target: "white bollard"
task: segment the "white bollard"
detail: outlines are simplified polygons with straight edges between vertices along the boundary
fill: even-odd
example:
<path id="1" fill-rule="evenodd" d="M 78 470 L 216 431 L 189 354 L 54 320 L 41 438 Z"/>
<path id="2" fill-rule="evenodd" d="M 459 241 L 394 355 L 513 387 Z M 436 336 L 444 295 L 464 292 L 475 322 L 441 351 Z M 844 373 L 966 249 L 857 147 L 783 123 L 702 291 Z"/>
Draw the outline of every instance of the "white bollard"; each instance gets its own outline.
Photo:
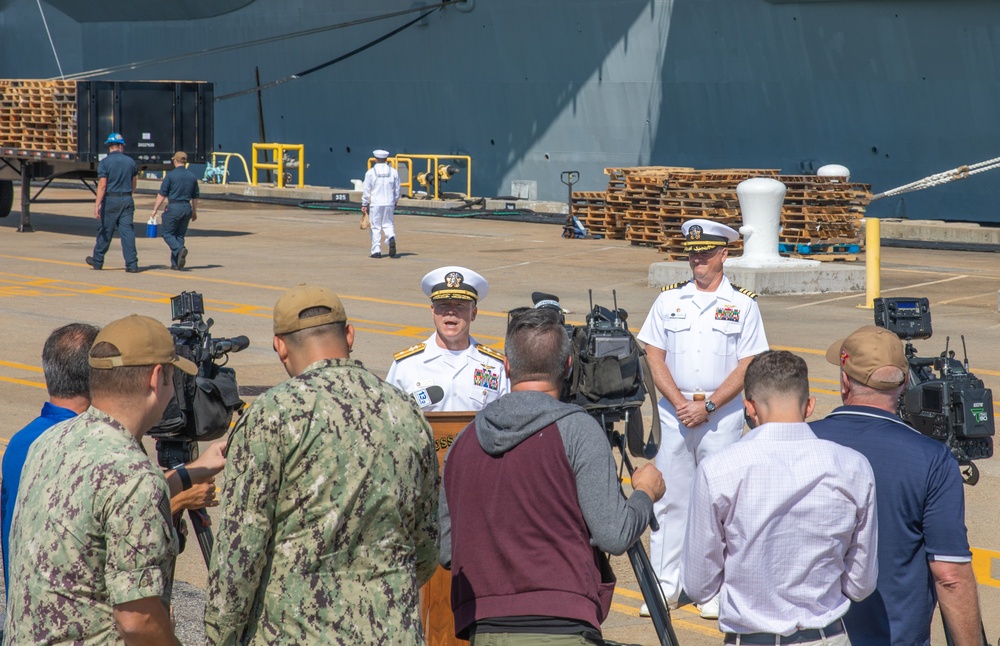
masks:
<path id="1" fill-rule="evenodd" d="M 849 182 L 850 178 L 850 172 L 848 168 L 842 165 L 836 164 L 830 164 L 820 167 L 816 172 L 817 176 L 834 177 L 844 177 L 843 182 Z"/>
<path id="2" fill-rule="evenodd" d="M 779 240 L 781 212 L 786 190 L 785 185 L 778 180 L 762 177 L 745 180 L 738 185 L 737 191 L 744 224 L 738 229 L 744 239 L 744 252 L 742 257 L 725 261 L 727 266 L 754 268 L 785 266 L 817 266 L 819 261 L 782 258 L 779 253 Z"/>

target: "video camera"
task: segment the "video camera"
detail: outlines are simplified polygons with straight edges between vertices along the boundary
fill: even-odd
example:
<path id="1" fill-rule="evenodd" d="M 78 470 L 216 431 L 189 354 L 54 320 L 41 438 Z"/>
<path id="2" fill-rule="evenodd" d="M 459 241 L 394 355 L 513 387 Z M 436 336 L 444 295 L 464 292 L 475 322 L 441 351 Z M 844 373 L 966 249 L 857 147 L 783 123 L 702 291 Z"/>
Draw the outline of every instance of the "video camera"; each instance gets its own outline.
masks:
<path id="1" fill-rule="evenodd" d="M 217 439 L 228 431 L 234 414 L 246 405 L 239 397 L 234 369 L 223 367 L 228 360 L 228 353 L 241 351 L 250 345 L 247 336 L 228 338 L 213 338 L 209 333 L 214 322 L 211 318 L 203 320 L 204 306 L 203 296 L 196 292 L 185 292 L 171 298 L 172 319 L 176 322 L 168 328 L 174 338 L 177 354 L 194 362 L 198 368 L 197 376 L 190 376 L 180 371 L 174 371 L 175 396 L 168 405 L 163 417 L 149 433 L 152 437 L 207 441 Z M 176 466 L 176 462 L 165 466 Z"/>
<path id="2" fill-rule="evenodd" d="M 995 433 L 992 393 L 979 378 L 970 372 L 964 336 L 962 335 L 963 361 L 955 360 L 955 352 L 948 349 L 950 338 L 946 338 L 945 350 L 937 357 L 919 358 L 911 340 L 931 338 L 932 333 L 930 308 L 928 298 L 875 298 L 875 324 L 892 332 L 905 341 L 905 352 L 909 366 L 909 384 L 900 397 L 899 416 L 919 432 L 946 444 L 959 463 L 971 467 L 966 483 L 973 484 L 978 480 L 978 471 L 971 461 L 993 456 L 993 437 Z"/>
<path id="3" fill-rule="evenodd" d="M 558 297 L 540 292 L 532 293 L 532 300 L 536 309 L 550 308 L 560 312 L 561 320 L 571 340 L 572 370 L 564 383 L 561 400 L 581 406 L 607 429 L 616 422 L 625 420 L 628 449 L 633 456 L 650 458 L 655 455 L 660 439 L 658 415 L 655 411 L 655 391 L 644 353 L 627 326 L 628 313 L 617 306 L 617 295 L 613 290 L 614 310 L 593 303 L 592 291 L 589 292 L 591 311 L 587 314 L 585 326 L 566 325 Z M 653 403 L 653 430 L 648 442 L 644 444 L 641 408 L 649 394 Z"/>

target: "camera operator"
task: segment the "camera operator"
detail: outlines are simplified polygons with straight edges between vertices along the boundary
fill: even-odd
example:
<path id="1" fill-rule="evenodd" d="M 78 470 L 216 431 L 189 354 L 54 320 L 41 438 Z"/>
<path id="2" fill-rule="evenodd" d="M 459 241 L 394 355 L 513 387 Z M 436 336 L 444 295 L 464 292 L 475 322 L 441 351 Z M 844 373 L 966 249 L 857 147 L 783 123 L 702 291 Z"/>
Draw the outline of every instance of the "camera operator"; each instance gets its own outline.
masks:
<path id="1" fill-rule="evenodd" d="M 49 401 L 44 404 L 40 416 L 12 436 L 3 457 L 2 493 L 0 497 L 2 512 L 2 545 L 5 583 L 9 589 L 8 569 L 10 557 L 9 538 L 20 477 L 29 450 L 38 437 L 55 424 L 73 418 L 87 410 L 91 406 L 89 351 L 99 331 L 97 327 L 83 323 L 72 323 L 54 330 L 45 341 L 42 353 L 42 365 Z M 191 482 L 191 487 L 185 491 L 185 484 L 176 470 L 169 470 L 165 474 L 171 494 L 171 509 L 173 513 L 188 509 L 199 509 L 218 504 L 215 494 L 214 476 L 223 468 L 225 459 L 222 453 L 225 443 L 219 442 L 204 453 L 198 460 L 186 465 L 186 473 Z"/>
<path id="2" fill-rule="evenodd" d="M 621 493 L 608 437 L 597 422 L 579 407 L 557 400 L 571 364 L 570 341 L 560 321 L 559 311 L 547 309 L 530 309 L 511 317 L 506 336 L 505 369 L 512 385 L 510 393 L 487 405 L 455 440 L 446 457 L 439 507 L 442 535 L 439 559 L 452 573 L 452 602 L 457 636 L 481 643 L 521 643 L 553 636 L 576 637 L 579 643 L 602 643 L 600 625 L 608 613 L 615 580 L 603 552 L 622 554 L 641 536 L 650 518 L 653 503 L 664 494 L 662 474 L 650 463 L 635 470 L 631 481 L 635 491 L 627 501 Z"/>
<path id="3" fill-rule="evenodd" d="M 141 447 L 141 438 L 161 418 L 174 393 L 173 370 L 178 369 L 192 375 L 198 371 L 191 361 L 177 356 L 172 336 L 160 322 L 147 317 L 132 315 L 109 324 L 96 337 L 89 352 L 91 405 L 87 410 L 51 428 L 34 442 L 23 469 L 10 538 L 12 552 L 5 636 L 9 643 L 35 643 L 40 635 L 52 643 L 78 643 L 179 644 L 168 616 L 177 541 L 169 514 L 169 485 Z"/>
<path id="4" fill-rule="evenodd" d="M 852 605 L 844 619 L 853 645 L 930 644 L 930 624 L 936 600 L 940 602 L 945 623 L 956 646 L 980 645 L 981 619 L 964 518 L 964 497 L 959 467 L 946 445 L 915 432 L 896 415 L 899 397 L 907 385 L 908 364 L 900 338 L 888 330 L 867 325 L 831 345 L 826 354 L 827 361 L 841 367 L 840 390 L 844 405 L 810 426 L 818 437 L 853 448 L 867 457 L 875 475 L 877 497 L 879 578 L 875 594 Z"/>

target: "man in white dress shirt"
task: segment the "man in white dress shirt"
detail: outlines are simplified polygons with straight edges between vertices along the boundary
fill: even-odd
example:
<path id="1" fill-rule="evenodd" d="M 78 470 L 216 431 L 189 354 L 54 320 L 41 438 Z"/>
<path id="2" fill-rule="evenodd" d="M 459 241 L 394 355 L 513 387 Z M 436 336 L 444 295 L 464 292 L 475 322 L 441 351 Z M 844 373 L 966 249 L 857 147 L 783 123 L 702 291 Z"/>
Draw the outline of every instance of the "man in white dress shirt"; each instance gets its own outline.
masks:
<path id="1" fill-rule="evenodd" d="M 477 317 L 477 302 L 488 294 L 488 282 L 476 272 L 460 266 L 446 266 L 428 273 L 422 280 L 422 289 L 430 299 L 435 331 L 426 341 L 396 353 L 386 379 L 391 384 L 412 395 L 424 411 L 477 411 L 509 391 L 508 379 L 504 369 L 503 353 L 476 342 L 470 333 L 471 324 Z M 438 402 L 434 400 L 432 387 L 440 388 L 444 394 Z"/>
<path id="2" fill-rule="evenodd" d="M 719 595 L 719 626 L 727 644 L 825 644 L 831 646 L 851 644 L 842 619 L 852 602 L 863 599 L 874 591 L 877 581 L 877 525 L 874 475 L 866 458 L 856 451 L 816 437 L 804 421 L 813 411 L 816 399 L 809 396 L 807 367 L 803 359 L 787 351 L 776 351 L 757 356 L 745 371 L 744 396 L 747 413 L 755 427 L 737 443 L 703 460 L 695 476 L 680 574 L 685 591 L 697 602 Z"/>
<path id="3" fill-rule="evenodd" d="M 744 371 L 753 357 L 769 349 L 755 293 L 731 283 L 722 271 L 728 254 L 727 243 L 738 239 L 738 232 L 718 222 L 694 218 L 681 225 L 693 279 L 665 287 L 653 305 L 637 337 L 645 345 L 654 382 L 661 395 L 658 406 L 663 438 L 656 458 L 656 467 L 666 475 L 667 492 L 653 508 L 660 529 L 650 536 L 650 561 L 659 579 L 664 600 L 675 608 L 681 593 L 679 571 L 692 479 L 699 461 L 737 441 L 744 427 L 741 397 Z M 710 600 L 699 608 L 703 618 L 718 618 L 718 600 Z M 639 614 L 649 616 L 645 603 Z"/>
<path id="4" fill-rule="evenodd" d="M 381 248 L 383 232 L 388 245 L 390 257 L 396 257 L 397 253 L 394 225 L 394 208 L 400 197 L 400 180 L 397 170 L 386 162 L 390 152 L 379 149 L 372 152 L 377 161 L 366 173 L 363 185 L 362 204 L 362 213 L 368 214 L 371 234 L 371 258 L 382 258 Z"/>

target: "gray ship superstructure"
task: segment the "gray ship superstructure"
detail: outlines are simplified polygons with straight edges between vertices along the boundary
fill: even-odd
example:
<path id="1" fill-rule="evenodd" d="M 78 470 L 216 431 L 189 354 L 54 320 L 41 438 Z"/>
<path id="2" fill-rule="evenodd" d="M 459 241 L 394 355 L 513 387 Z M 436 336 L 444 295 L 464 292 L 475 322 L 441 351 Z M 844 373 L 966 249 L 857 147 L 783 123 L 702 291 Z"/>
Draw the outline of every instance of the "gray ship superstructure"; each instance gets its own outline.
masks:
<path id="1" fill-rule="evenodd" d="M 343 186 L 362 176 L 371 150 L 471 155 L 474 195 L 510 195 L 513 180 L 535 180 L 538 199 L 565 200 L 561 171 L 580 171 L 578 190 L 602 190 L 606 184 L 605 167 L 661 165 L 713 168 L 776 168 L 787 174 L 811 173 L 826 163 L 842 164 L 877 193 L 949 168 L 1000 156 L 1000 3 L 984 0 L 813 0 L 471 0 L 434 11 L 416 24 L 340 62 L 266 90 L 247 94 L 215 103 L 215 150 L 248 153 L 264 127 L 266 141 L 305 144 L 308 183 Z M 176 59 L 99 78 L 115 79 L 193 79 L 213 82 L 217 98 L 256 86 L 256 71 L 264 84 L 313 68 L 377 40 L 420 14 L 408 14 L 284 40 L 181 59 L 181 55 L 415 8 L 411 0 L 229 0 L 138 3 L 125 0 L 50 0 L 41 4 L 64 74 L 109 68 L 136 61 Z M 1000 177 L 987 173 L 965 180 L 872 203 L 873 215 L 999 221 Z M 0 78 L 51 78 L 60 75 L 36 0 L 0 0 Z M 444 190 L 461 190 L 465 181 L 452 181 Z"/>

